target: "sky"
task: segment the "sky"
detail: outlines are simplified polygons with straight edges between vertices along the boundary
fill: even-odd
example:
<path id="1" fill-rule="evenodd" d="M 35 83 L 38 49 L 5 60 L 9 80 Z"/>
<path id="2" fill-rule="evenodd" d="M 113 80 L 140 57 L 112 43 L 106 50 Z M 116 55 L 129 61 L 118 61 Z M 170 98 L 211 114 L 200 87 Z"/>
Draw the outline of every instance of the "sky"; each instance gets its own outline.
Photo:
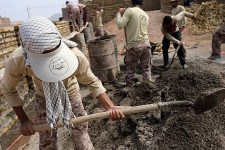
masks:
<path id="1" fill-rule="evenodd" d="M 28 19 L 30 15 L 30 17 L 41 16 L 49 18 L 50 17 L 55 14 L 62 14 L 62 8 L 65 7 L 65 2 L 68 0 L 1 0 L 0 5 L 0 16 L 2 17 L 6 17 L 10 18 L 11 21 L 24 21 Z M 71 0 L 69 1 L 76 2 L 77 2 L 77 0 Z"/>

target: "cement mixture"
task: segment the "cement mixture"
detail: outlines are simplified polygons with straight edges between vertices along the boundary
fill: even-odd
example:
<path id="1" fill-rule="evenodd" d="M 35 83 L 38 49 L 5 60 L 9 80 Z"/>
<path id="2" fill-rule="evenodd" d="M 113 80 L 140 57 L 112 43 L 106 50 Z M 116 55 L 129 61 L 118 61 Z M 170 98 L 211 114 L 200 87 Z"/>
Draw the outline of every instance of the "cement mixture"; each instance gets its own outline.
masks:
<path id="1" fill-rule="evenodd" d="M 113 122 L 107 120 L 92 122 L 90 125 L 90 134 L 94 143 L 96 149 L 104 149 L 111 150 L 115 149 L 122 150 L 153 149 L 159 149 L 163 150 L 168 149 L 224 149 L 225 147 L 224 139 L 225 135 L 224 128 L 225 111 L 224 106 L 225 103 L 221 103 L 220 105 L 215 107 L 211 110 L 198 115 L 197 116 L 191 108 L 186 108 L 166 109 L 161 111 L 161 119 L 157 120 L 151 112 L 131 116 L 122 121 Z M 127 91 L 123 89 L 119 92 L 117 90 L 109 92 L 112 98 L 117 104 L 138 105 L 148 104 L 156 102 L 159 90 L 163 87 L 167 86 L 168 92 L 164 98 L 164 101 L 181 100 L 189 100 L 194 102 L 201 92 L 215 88 L 221 87 L 225 87 L 225 84 L 222 71 L 223 69 L 221 65 L 207 61 L 195 60 L 188 70 L 176 70 L 172 67 L 169 71 L 163 72 L 156 80 L 154 89 L 152 85 L 142 84 L 139 86 L 131 88 Z"/>

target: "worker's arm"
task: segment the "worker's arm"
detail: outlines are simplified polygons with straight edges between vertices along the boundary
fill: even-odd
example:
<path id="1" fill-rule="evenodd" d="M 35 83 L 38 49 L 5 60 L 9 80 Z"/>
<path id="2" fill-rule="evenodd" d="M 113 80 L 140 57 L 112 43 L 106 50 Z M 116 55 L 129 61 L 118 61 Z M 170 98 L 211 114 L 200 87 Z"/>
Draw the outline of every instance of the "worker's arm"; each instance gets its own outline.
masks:
<path id="1" fill-rule="evenodd" d="M 33 127 L 34 125 L 34 123 L 30 120 L 29 119 L 24 110 L 22 107 L 23 106 L 19 106 L 17 107 L 13 107 L 13 109 L 16 114 L 17 115 L 20 122 L 21 123 L 20 128 L 21 133 L 25 136 L 29 136 L 35 134 L 35 131 Z"/>
<path id="2" fill-rule="evenodd" d="M 81 13 L 83 13 L 83 8 L 86 6 L 82 4 L 77 4 L 78 8 L 79 6 L 80 12 Z"/>
<path id="3" fill-rule="evenodd" d="M 162 26 L 161 29 L 161 31 L 166 38 L 171 41 L 177 44 L 181 44 L 180 41 L 175 38 L 169 33 L 164 30 Z"/>
<path id="4" fill-rule="evenodd" d="M 127 10 L 124 9 L 125 10 L 124 13 L 120 11 L 122 8 L 120 8 L 119 12 L 117 14 L 116 20 L 118 28 L 120 29 L 124 28 L 127 24 L 131 15 L 131 11 L 130 8 L 126 9 Z"/>
<path id="5" fill-rule="evenodd" d="M 195 15 L 191 13 L 184 11 L 181 12 L 174 16 L 171 17 L 177 21 L 181 21 L 184 17 L 192 18 L 195 18 Z"/>
<path id="6" fill-rule="evenodd" d="M 100 15 L 101 17 L 103 13 L 103 9 L 101 9 L 100 11 Z"/>
<path id="7" fill-rule="evenodd" d="M 106 93 L 105 92 L 101 94 L 96 98 L 99 100 L 106 110 L 110 111 L 110 115 L 112 120 L 123 119 L 125 117 L 121 111 L 120 112 L 120 108 L 123 106 L 115 106 Z"/>
<path id="8" fill-rule="evenodd" d="M 78 67 L 76 71 L 76 77 L 79 83 L 86 85 L 89 89 L 93 95 L 93 96 L 99 100 L 106 110 L 110 111 L 111 115 L 111 117 L 113 120 L 118 119 L 120 119 L 124 117 L 122 114 L 122 113 L 119 109 L 118 110 L 119 106 L 115 106 L 106 93 L 106 89 L 103 87 L 102 83 L 93 73 L 90 68 L 90 67 L 89 63 L 87 59 L 83 54 L 82 52 L 78 51 L 76 53 L 80 65 Z"/>
<path id="9" fill-rule="evenodd" d="M 8 105 L 12 107 L 18 117 L 19 120 L 21 124 L 20 128 L 23 135 L 29 135 L 34 134 L 34 131 L 32 125 L 33 124 L 28 118 L 22 107 L 22 102 L 19 96 L 15 87 L 16 87 L 17 83 L 23 79 L 23 74 L 25 74 L 25 71 L 23 70 L 24 66 L 24 60 L 23 56 L 19 55 L 21 56 L 14 58 L 9 58 L 6 64 L 3 77 L 0 86 L 1 84 L 1 89 L 7 101 Z M 16 51 L 19 49 L 15 50 Z"/>

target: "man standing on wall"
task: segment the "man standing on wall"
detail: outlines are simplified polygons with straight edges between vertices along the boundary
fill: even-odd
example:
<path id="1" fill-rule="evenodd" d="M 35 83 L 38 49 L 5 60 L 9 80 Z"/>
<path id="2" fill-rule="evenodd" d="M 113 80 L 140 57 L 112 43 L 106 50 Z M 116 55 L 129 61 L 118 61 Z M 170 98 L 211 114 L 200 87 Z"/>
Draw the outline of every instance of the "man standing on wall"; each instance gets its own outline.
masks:
<path id="1" fill-rule="evenodd" d="M 151 47 L 149 43 L 148 32 L 149 20 L 149 16 L 141 9 L 142 3 L 143 5 L 143 0 L 132 0 L 132 3 L 133 7 L 131 8 L 120 8 L 116 19 L 118 28 L 120 29 L 125 28 L 126 44 L 127 51 L 125 55 L 125 59 L 124 61 L 126 68 L 126 75 L 125 79 L 126 79 L 127 86 L 131 86 L 135 84 L 134 78 L 135 74 L 135 70 L 139 61 L 140 61 L 142 70 L 143 81 L 150 81 L 152 80 L 151 75 L 151 61 L 152 63 Z"/>
<path id="2" fill-rule="evenodd" d="M 83 25 L 83 23 L 81 13 L 83 11 L 81 11 L 79 6 L 77 6 L 79 5 L 72 2 L 66 1 L 66 5 L 68 9 L 68 16 L 72 21 L 73 26 L 75 31 L 79 31 Z"/>

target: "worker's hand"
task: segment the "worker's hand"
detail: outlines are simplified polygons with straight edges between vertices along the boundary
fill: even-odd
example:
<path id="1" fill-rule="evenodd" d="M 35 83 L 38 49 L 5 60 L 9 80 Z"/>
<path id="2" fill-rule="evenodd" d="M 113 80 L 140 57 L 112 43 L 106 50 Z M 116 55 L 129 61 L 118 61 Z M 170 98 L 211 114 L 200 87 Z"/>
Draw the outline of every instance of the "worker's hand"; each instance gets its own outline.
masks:
<path id="1" fill-rule="evenodd" d="M 182 43 L 184 42 L 180 41 L 179 40 L 178 45 L 182 46 L 184 44 Z"/>
<path id="2" fill-rule="evenodd" d="M 122 113 L 120 109 L 124 107 L 122 106 L 114 106 L 109 109 L 110 113 L 110 118 L 113 120 L 119 120 L 125 118 L 124 114 Z"/>
<path id="3" fill-rule="evenodd" d="M 185 26 L 181 26 L 183 27 L 179 28 L 179 30 L 181 33 L 184 32 L 186 27 Z"/>
<path id="4" fill-rule="evenodd" d="M 194 14 L 192 18 L 193 20 L 197 20 L 198 19 L 197 14 Z"/>
<path id="5" fill-rule="evenodd" d="M 119 12 L 122 14 L 125 12 L 126 8 L 119 8 Z"/>
<path id="6" fill-rule="evenodd" d="M 35 134 L 35 131 L 33 127 L 34 127 L 34 123 L 32 121 L 28 120 L 27 121 L 21 122 L 20 129 L 21 133 L 25 136 L 29 136 Z"/>

